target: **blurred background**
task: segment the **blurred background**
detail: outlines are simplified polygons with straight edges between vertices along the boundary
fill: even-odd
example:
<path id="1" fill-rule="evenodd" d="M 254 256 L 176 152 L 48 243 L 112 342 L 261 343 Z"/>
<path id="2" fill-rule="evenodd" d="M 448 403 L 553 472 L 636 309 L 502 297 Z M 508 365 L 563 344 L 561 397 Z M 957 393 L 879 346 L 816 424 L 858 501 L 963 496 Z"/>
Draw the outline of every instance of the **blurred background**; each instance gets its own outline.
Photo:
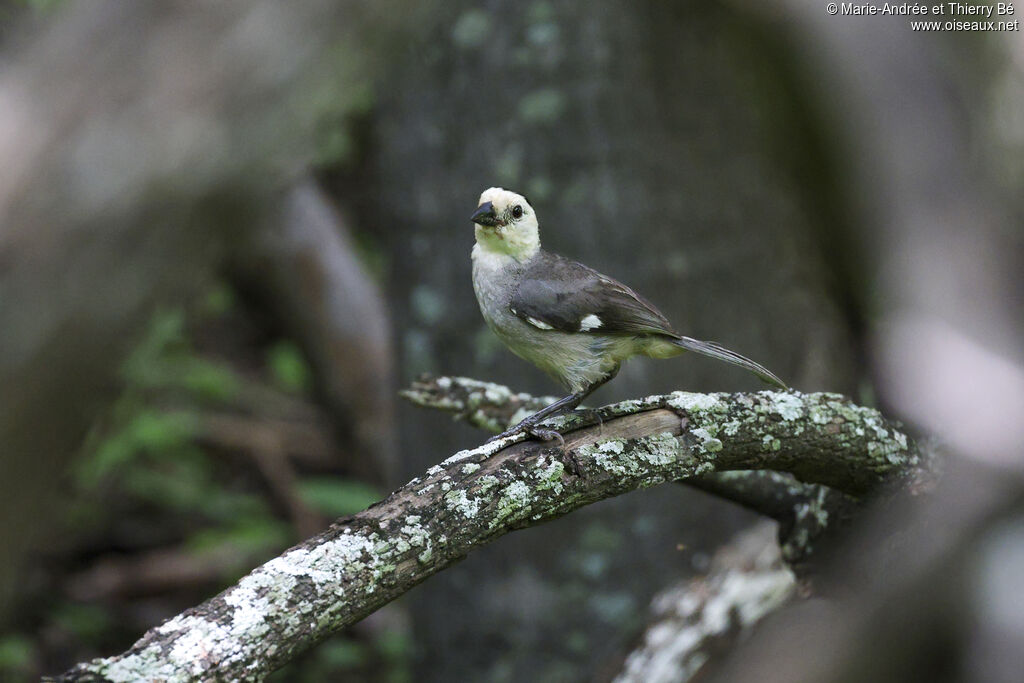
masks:
<path id="1" fill-rule="evenodd" d="M 483 324 L 470 285 L 471 214 L 481 191 L 494 184 L 525 193 L 539 214 L 544 245 L 622 280 L 646 295 L 687 335 L 718 341 L 765 364 L 800 391 L 834 391 L 944 437 L 962 460 L 979 525 L 1001 525 L 997 541 L 950 540 L 944 549 L 978 559 L 962 609 L 986 636 L 953 665 L 954 679 L 1001 680 L 985 667 L 1024 643 L 1024 605 L 999 599 L 1024 577 L 1024 515 L 1021 510 L 1024 157 L 1024 45 L 1019 31 L 915 33 L 906 17 L 829 16 L 823 3 L 722 1 L 587 3 L 552 0 L 465 2 L 97 2 L 2 0 L 0 15 L 0 680 L 24 681 L 127 648 L 146 629 L 213 594 L 338 516 L 354 513 L 457 450 L 479 444 L 482 433 L 398 401 L 396 391 L 422 373 L 466 375 L 542 395 L 557 391 L 547 377 L 505 351 Z M 275 681 L 571 681 L 613 679 L 645 629 L 652 598 L 666 587 L 706 571 L 715 550 L 757 517 L 733 505 L 681 486 L 663 486 L 594 505 L 555 522 L 504 537 L 276 673 Z M 591 400 L 600 403 L 674 390 L 743 392 L 762 388 L 743 371 L 693 356 L 671 361 L 634 360 Z"/>

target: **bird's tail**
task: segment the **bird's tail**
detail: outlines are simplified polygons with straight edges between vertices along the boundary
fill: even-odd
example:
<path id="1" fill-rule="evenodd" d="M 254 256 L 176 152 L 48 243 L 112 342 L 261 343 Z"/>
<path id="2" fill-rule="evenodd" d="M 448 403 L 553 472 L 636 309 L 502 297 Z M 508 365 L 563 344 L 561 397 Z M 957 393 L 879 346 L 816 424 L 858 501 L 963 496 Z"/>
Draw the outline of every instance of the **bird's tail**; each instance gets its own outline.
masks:
<path id="1" fill-rule="evenodd" d="M 684 349 L 691 351 L 736 365 L 751 372 L 765 382 L 784 389 L 789 388 L 781 379 L 761 365 L 714 342 L 703 341 L 683 336 L 678 338 L 673 338 L 672 342 Z"/>

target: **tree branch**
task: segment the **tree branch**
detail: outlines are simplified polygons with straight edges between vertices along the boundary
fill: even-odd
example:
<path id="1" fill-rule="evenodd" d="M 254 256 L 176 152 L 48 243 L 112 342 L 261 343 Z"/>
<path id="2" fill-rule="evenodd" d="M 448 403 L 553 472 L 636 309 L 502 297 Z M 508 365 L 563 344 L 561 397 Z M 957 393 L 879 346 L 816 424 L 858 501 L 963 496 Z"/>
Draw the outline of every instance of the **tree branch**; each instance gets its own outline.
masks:
<path id="1" fill-rule="evenodd" d="M 675 584 L 659 592 L 651 601 L 649 620 L 637 645 L 624 659 L 622 669 L 614 679 L 615 683 L 678 683 L 694 680 L 705 680 L 709 671 L 765 617 L 789 602 L 797 592 L 797 584 L 792 573 L 783 562 L 775 538 L 775 524 L 764 520 L 738 534 L 717 550 L 706 575 Z"/>
<path id="2" fill-rule="evenodd" d="M 504 386 L 463 377 L 434 377 L 427 375 L 413 382 L 410 388 L 399 392 L 404 398 L 417 405 L 453 413 L 455 420 L 463 420 L 472 426 L 495 433 L 501 432 L 524 417 L 545 407 L 558 398 L 551 396 L 536 397 L 526 393 L 514 393 Z M 793 504 L 818 495 L 817 485 L 800 482 L 793 476 L 783 472 L 747 470 L 708 474 L 688 480 L 686 484 L 732 501 L 777 520 L 785 518 Z M 580 414 L 580 424 L 587 422 L 586 408 Z"/>
<path id="3" fill-rule="evenodd" d="M 862 506 L 857 498 L 820 484 L 802 482 L 790 473 L 767 470 L 734 470 L 708 473 L 678 482 L 738 504 L 779 522 L 779 543 L 782 549 L 782 556 L 801 578 L 806 578 L 815 572 L 810 560 L 817 542 L 826 532 L 833 533 L 843 527 Z M 443 410 L 476 427 L 497 433 L 523 417 L 551 403 L 555 397 L 536 397 L 523 393 L 512 393 L 507 388 L 467 378 L 424 376 L 400 394 L 417 405 Z"/>
<path id="4" fill-rule="evenodd" d="M 580 426 L 581 417 L 569 415 L 557 421 L 565 436 L 564 450 L 520 435 L 457 453 L 358 515 L 340 520 L 327 530 L 258 568 L 218 596 L 154 628 L 124 654 L 81 664 L 61 676 L 61 681 L 165 679 L 259 679 L 334 632 L 356 622 L 479 547 L 515 529 L 536 525 L 597 501 L 637 489 L 721 471 L 768 468 L 792 473 L 807 482 L 823 483 L 853 495 L 865 494 L 890 478 L 907 476 L 919 461 L 915 444 L 873 409 L 857 407 L 838 395 L 764 392 L 745 394 L 696 394 L 677 392 L 603 407 L 603 424 Z M 505 403 L 509 410 L 529 402 L 498 385 L 441 377 L 434 381 L 438 389 L 455 385 L 468 392 L 458 411 L 475 410 L 484 401 Z M 409 398 L 430 396 L 421 387 L 405 393 Z"/>

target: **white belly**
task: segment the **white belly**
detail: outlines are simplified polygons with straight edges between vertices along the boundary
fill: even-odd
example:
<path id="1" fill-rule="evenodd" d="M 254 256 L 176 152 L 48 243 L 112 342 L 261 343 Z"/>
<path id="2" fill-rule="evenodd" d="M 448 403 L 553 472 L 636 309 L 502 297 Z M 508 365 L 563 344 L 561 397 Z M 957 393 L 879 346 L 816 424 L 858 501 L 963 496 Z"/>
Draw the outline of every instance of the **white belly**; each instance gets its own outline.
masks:
<path id="1" fill-rule="evenodd" d="M 595 334 L 569 334 L 553 330 L 540 330 L 512 314 L 509 305 L 520 266 L 509 256 L 490 254 L 475 247 L 473 255 L 473 278 L 474 290 L 484 318 L 490 328 L 515 354 L 537 366 L 572 391 L 579 391 L 602 379 L 619 364 L 620 349 L 627 340 Z"/>

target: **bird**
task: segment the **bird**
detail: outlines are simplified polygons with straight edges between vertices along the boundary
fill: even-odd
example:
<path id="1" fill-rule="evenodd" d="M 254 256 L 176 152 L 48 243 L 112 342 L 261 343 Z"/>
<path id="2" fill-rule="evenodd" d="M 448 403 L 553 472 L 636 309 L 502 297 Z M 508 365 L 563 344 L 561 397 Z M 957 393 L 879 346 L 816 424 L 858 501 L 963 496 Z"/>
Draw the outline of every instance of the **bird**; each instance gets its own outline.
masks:
<path id="1" fill-rule="evenodd" d="M 537 214 L 523 195 L 496 186 L 483 191 L 471 218 L 476 236 L 472 252 L 472 281 L 479 307 L 488 327 L 513 353 L 537 366 L 571 392 L 496 436 L 491 441 L 523 433 L 547 441 L 562 438 L 558 432 L 539 425 L 543 420 L 575 409 L 592 392 L 615 377 L 623 361 L 638 354 L 661 360 L 691 351 L 742 367 L 766 382 L 785 390 L 786 384 L 765 367 L 717 343 L 695 339 L 677 333 L 664 315 L 648 300 L 620 282 L 578 262 L 542 249 Z"/>

